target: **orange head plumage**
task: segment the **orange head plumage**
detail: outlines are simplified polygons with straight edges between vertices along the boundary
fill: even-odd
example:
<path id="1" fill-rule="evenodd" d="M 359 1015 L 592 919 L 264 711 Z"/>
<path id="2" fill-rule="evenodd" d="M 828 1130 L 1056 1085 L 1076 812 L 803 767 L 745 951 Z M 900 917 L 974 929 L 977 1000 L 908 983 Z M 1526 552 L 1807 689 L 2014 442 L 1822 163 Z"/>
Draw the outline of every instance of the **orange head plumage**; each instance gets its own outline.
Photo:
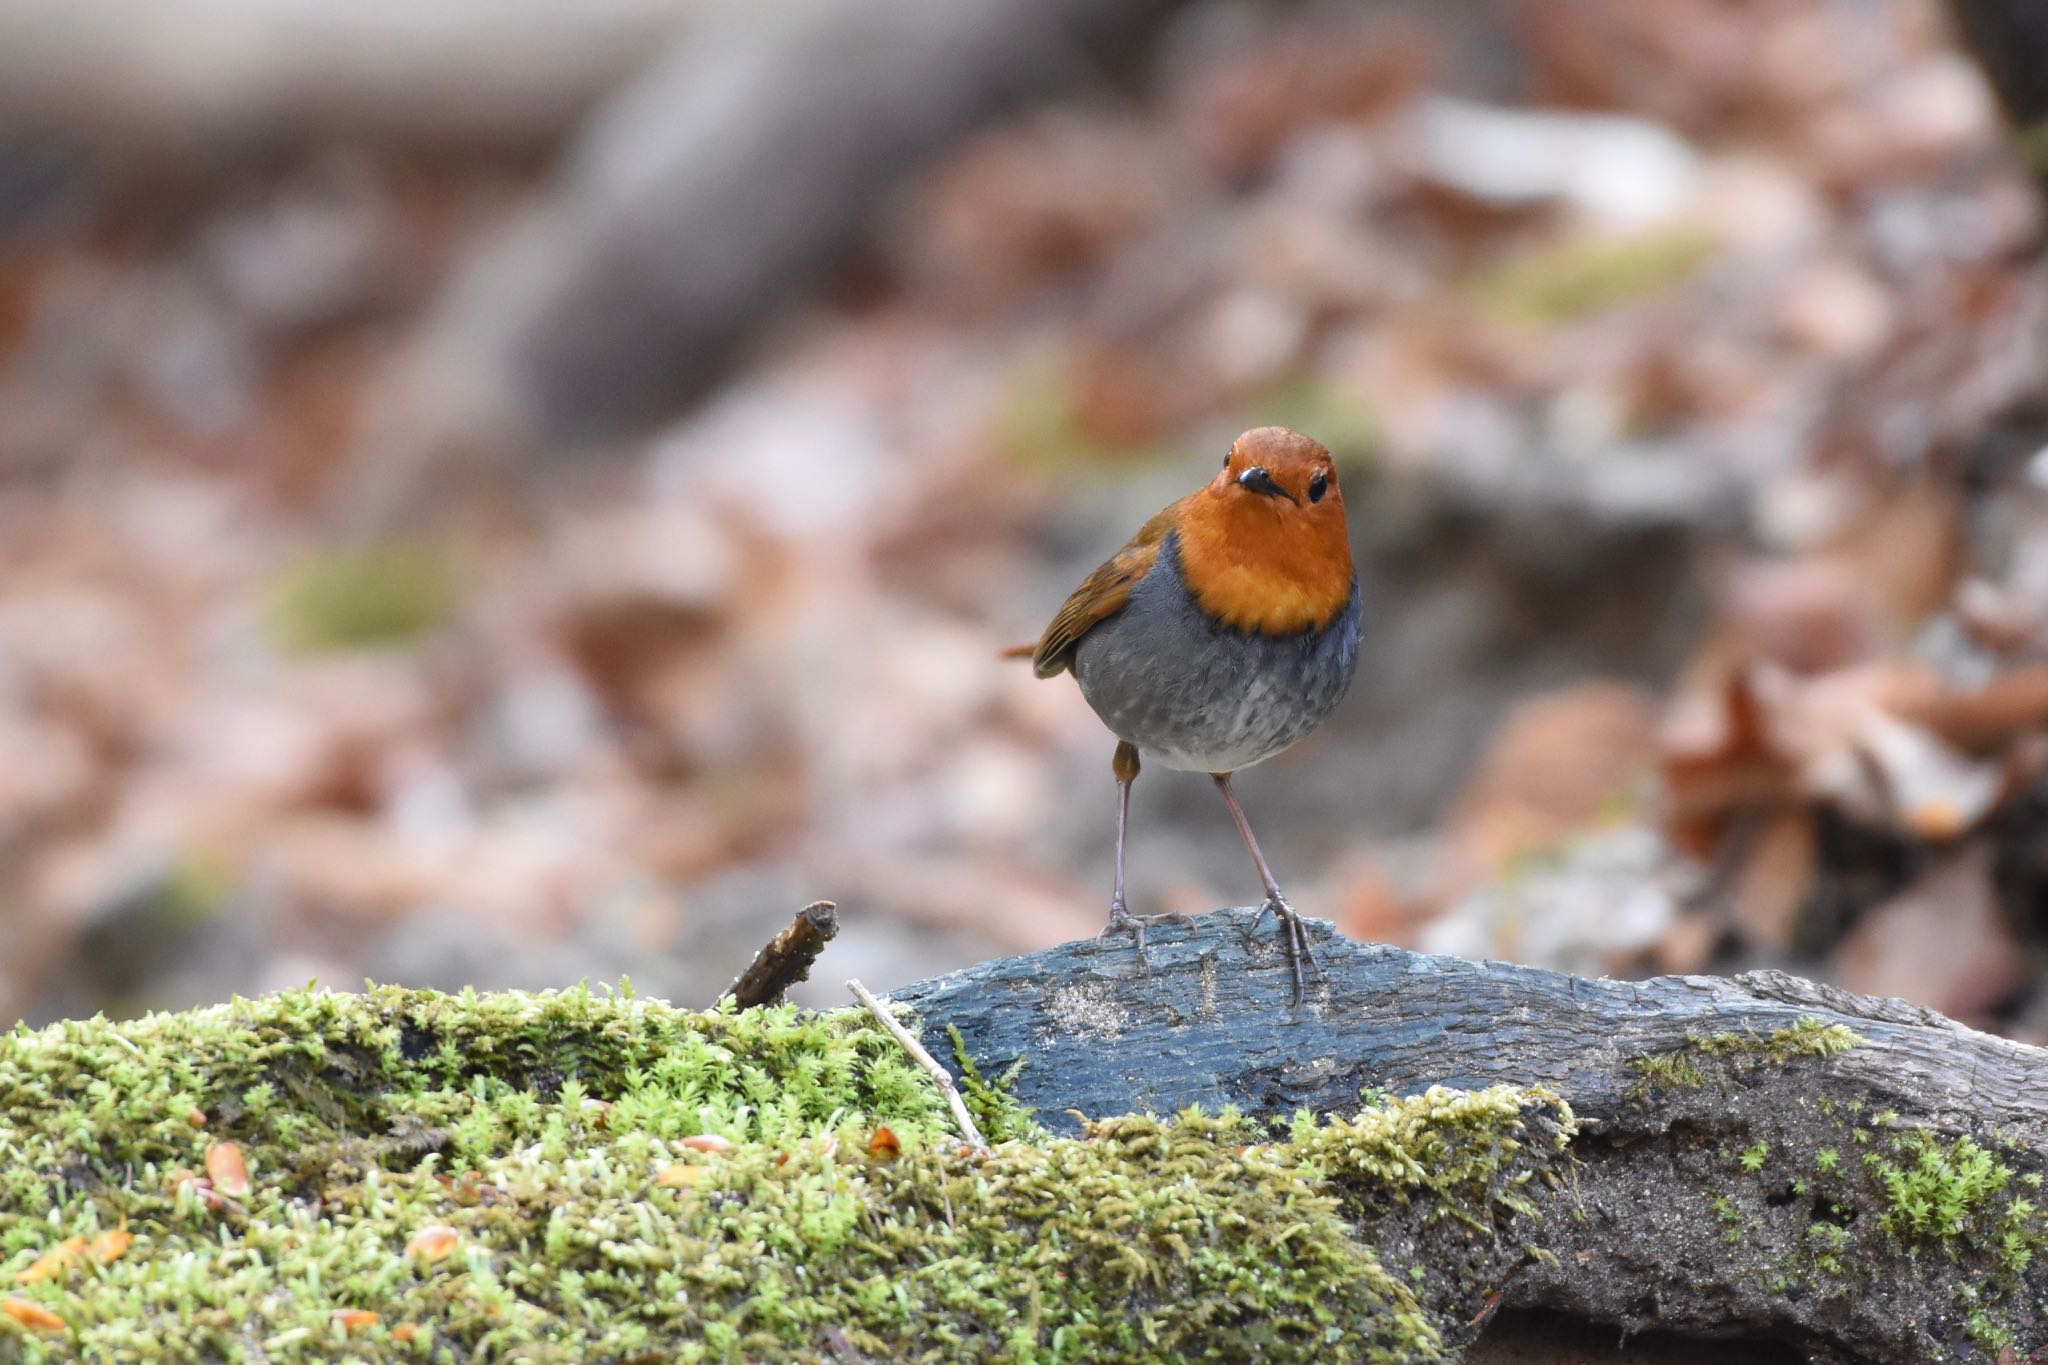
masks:
<path id="1" fill-rule="evenodd" d="M 1183 576 L 1198 604 L 1215 619 L 1237 629 L 1277 635 L 1327 627 L 1350 601 L 1353 571 L 1343 499 L 1330 453 L 1315 440 L 1281 426 L 1249 430 L 1235 441 L 1216 478 L 1172 508 Z"/>
<path id="2" fill-rule="evenodd" d="M 1089 629 L 1124 608 L 1134 584 L 1149 572 L 1169 534 L 1177 533 L 1180 566 L 1187 588 L 1210 617 L 1235 629 L 1276 636 L 1326 628 L 1350 600 L 1353 572 L 1343 503 L 1330 453 L 1318 442 L 1282 426 L 1249 430 L 1234 442 L 1219 473 L 1208 484 L 1156 514 L 1117 554 L 1097 568 L 1069 597 L 1036 644 L 1006 652 L 1013 657 L 1030 657 L 1039 676 L 1048 678 L 1072 666 L 1074 646 Z"/>

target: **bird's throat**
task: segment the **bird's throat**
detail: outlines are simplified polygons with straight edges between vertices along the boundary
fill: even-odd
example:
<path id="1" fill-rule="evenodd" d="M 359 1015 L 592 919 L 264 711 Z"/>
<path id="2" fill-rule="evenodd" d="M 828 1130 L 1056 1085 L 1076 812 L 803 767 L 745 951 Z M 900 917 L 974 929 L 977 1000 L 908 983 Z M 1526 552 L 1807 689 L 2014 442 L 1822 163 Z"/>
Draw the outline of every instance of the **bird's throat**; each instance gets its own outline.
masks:
<path id="1" fill-rule="evenodd" d="M 1346 607 L 1352 592 L 1353 568 L 1343 515 L 1340 507 L 1301 509 L 1292 505 L 1233 500 L 1222 505 L 1190 507 L 1176 528 L 1181 572 L 1198 606 L 1222 625 L 1263 634 L 1283 635 L 1327 628 Z"/>

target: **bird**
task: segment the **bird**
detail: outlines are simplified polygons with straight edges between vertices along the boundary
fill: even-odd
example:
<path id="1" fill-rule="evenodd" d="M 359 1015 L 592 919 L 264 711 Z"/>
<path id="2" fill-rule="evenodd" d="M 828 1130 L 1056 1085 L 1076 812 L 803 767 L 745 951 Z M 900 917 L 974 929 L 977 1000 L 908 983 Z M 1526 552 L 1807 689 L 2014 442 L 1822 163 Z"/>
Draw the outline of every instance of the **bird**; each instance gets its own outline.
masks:
<path id="1" fill-rule="evenodd" d="M 1006 657 L 1028 657 L 1041 680 L 1071 672 L 1087 702 L 1117 739 L 1110 766 L 1118 788 L 1114 883 L 1108 923 L 1099 936 L 1130 933 L 1142 968 L 1147 970 L 1146 929 L 1162 923 L 1191 923 L 1185 914 L 1132 915 L 1125 898 L 1125 851 L 1131 792 L 1144 755 L 1173 770 L 1208 773 L 1219 790 L 1263 884 L 1265 900 L 1250 932 L 1274 915 L 1286 946 L 1296 1005 L 1304 999 L 1307 972 L 1321 973 L 1301 918 L 1281 892 L 1230 782 L 1233 774 L 1277 755 L 1318 727 L 1351 686 L 1361 646 L 1361 605 L 1337 471 L 1325 446 L 1285 426 L 1247 430 L 1232 443 L 1217 475 L 1157 514 L 1071 593 L 1034 644 L 1004 650 Z"/>

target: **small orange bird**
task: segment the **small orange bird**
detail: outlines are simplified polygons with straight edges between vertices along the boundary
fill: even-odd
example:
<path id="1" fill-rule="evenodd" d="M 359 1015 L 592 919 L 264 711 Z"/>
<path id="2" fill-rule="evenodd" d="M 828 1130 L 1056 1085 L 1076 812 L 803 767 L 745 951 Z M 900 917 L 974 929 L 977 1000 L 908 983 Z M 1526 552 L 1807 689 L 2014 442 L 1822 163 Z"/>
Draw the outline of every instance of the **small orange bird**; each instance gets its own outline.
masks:
<path id="1" fill-rule="evenodd" d="M 1231 773 L 1274 756 L 1314 729 L 1345 694 L 1354 674 L 1360 639 L 1360 608 L 1341 493 L 1329 453 L 1320 443 L 1285 427 L 1262 427 L 1238 437 L 1213 480 L 1160 512 L 1072 593 L 1035 644 L 1005 652 L 1029 659 L 1041 679 L 1072 671 L 1086 700 L 1119 740 L 1111 765 L 1119 790 L 1114 888 L 1106 934 L 1131 933 L 1144 964 L 1146 927 L 1163 921 L 1188 922 L 1186 915 L 1130 915 L 1124 896 L 1124 852 L 1131 790 L 1144 752 L 1170 768 L 1211 774 L 1256 865 L 1266 896 L 1260 919 L 1270 911 L 1283 929 L 1297 1005 L 1305 993 L 1304 967 L 1319 972 L 1301 920 L 1281 893 L 1230 785 Z"/>

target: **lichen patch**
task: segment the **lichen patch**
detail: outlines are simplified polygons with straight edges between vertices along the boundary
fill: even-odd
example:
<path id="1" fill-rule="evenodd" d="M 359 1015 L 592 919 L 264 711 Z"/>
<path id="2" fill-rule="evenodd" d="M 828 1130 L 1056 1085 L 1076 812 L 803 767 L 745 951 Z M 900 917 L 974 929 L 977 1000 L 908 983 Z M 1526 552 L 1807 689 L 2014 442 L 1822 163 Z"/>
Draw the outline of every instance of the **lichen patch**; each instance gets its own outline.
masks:
<path id="1" fill-rule="evenodd" d="M 1112 1041 L 1129 1030 L 1131 1023 L 1129 1012 L 1121 1002 L 1113 985 L 1105 980 L 1084 979 L 1058 983 L 1047 991 L 1043 1006 L 1049 1029 L 1055 1036 L 1086 1037 Z"/>

